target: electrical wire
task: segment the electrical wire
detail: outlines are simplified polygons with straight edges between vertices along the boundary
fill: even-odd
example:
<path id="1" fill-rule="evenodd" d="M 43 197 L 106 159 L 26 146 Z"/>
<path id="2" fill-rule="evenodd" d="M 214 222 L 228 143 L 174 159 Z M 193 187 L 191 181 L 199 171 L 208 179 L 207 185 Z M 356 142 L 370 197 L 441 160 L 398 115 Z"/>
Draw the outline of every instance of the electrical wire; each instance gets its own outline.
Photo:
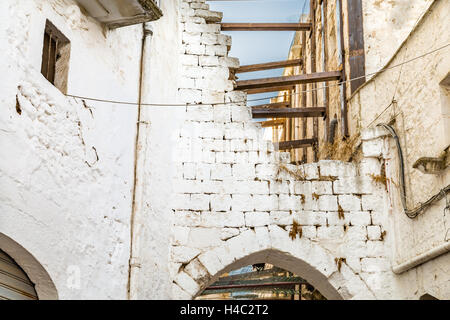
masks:
<path id="1" fill-rule="evenodd" d="M 450 43 L 442 46 L 418 56 L 415 57 L 393 66 L 383 68 L 378 71 L 360 76 L 350 79 L 342 81 L 336 84 L 331 84 L 322 86 L 317 88 L 295 92 L 291 93 L 285 96 L 293 96 L 305 93 L 317 91 L 326 88 L 335 87 L 370 76 L 379 74 L 385 71 L 393 69 L 407 64 L 431 54 L 444 49 L 450 46 Z M 214 106 L 221 105 L 230 105 L 251 102 L 266 100 L 280 97 L 278 95 L 269 97 L 254 99 L 249 99 L 242 101 L 231 102 L 217 103 L 205 103 L 201 104 L 197 103 L 186 103 L 182 104 L 176 103 L 171 104 L 169 103 L 142 103 L 141 106 L 160 107 L 174 107 L 197 106 L 203 106 L 210 105 Z M 117 104 L 130 105 L 140 105 L 136 102 L 130 102 L 107 99 L 93 98 L 76 95 L 66 94 L 67 97 L 77 98 L 79 99 L 100 102 Z"/>
<path id="2" fill-rule="evenodd" d="M 427 208 L 435 202 L 440 200 L 446 196 L 450 191 L 450 185 L 448 185 L 442 189 L 426 201 L 413 209 L 407 209 L 406 194 L 405 178 L 404 165 L 404 159 L 398 135 L 396 133 L 393 127 L 387 124 L 379 124 L 376 126 L 382 127 L 389 132 L 391 136 L 395 141 L 399 159 L 400 181 L 400 192 L 402 205 L 406 216 L 411 219 L 415 218 Z"/>

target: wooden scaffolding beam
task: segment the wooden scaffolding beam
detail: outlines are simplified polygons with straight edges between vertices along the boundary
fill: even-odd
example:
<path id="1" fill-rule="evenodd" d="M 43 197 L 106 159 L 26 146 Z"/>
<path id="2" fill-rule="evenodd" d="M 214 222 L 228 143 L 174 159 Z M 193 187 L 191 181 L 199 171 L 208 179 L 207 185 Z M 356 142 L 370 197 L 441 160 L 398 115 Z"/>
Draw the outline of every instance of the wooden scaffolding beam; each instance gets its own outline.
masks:
<path id="1" fill-rule="evenodd" d="M 271 127 L 275 127 L 280 126 L 285 124 L 285 120 L 283 119 L 278 119 L 276 120 L 272 120 L 264 121 L 260 122 L 263 128 Z"/>
<path id="2" fill-rule="evenodd" d="M 311 28 L 311 23 L 221 23 L 221 30 L 224 31 L 309 31 Z"/>
<path id="3" fill-rule="evenodd" d="M 293 86 L 297 84 L 312 83 L 328 81 L 339 80 L 341 77 L 341 71 L 332 71 L 330 72 L 320 72 L 316 73 L 277 77 L 247 80 L 237 81 L 236 84 L 236 90 L 244 90 L 257 89 L 279 87 L 284 87 Z"/>
<path id="4" fill-rule="evenodd" d="M 315 117 L 319 117 L 324 116 L 325 112 L 326 112 L 326 108 L 322 107 L 315 108 L 252 108 L 252 112 L 253 118 L 296 118 Z"/>
<path id="5" fill-rule="evenodd" d="M 294 60 L 289 60 L 273 62 L 257 64 L 247 65 L 242 66 L 236 70 L 236 73 L 240 73 L 251 72 L 266 70 L 273 69 L 289 67 L 302 65 L 302 59 L 292 59 Z"/>
<path id="6" fill-rule="evenodd" d="M 252 108 L 256 109 L 269 108 L 286 108 L 290 106 L 290 102 L 288 101 L 282 101 L 284 102 L 280 102 L 264 104 L 252 106 Z"/>
<path id="7" fill-rule="evenodd" d="M 274 144 L 275 148 L 279 150 L 285 150 L 301 148 L 310 147 L 317 143 L 317 139 L 313 138 L 311 139 L 304 139 L 300 140 L 286 141 L 275 143 Z"/>
<path id="8" fill-rule="evenodd" d="M 288 86 L 281 86 L 262 88 L 249 89 L 245 90 L 247 93 L 248 94 L 254 94 L 271 92 L 275 92 L 289 90 L 293 89 L 294 87 L 290 85 L 286 85 Z M 236 89 L 234 90 L 238 90 L 240 89 Z"/>

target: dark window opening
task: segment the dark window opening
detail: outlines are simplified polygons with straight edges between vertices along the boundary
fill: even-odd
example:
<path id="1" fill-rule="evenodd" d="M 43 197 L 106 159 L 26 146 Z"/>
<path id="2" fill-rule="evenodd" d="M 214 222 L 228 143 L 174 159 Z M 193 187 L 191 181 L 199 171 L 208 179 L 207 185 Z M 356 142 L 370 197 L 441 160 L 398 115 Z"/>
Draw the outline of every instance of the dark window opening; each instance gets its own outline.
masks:
<path id="1" fill-rule="evenodd" d="M 47 19 L 44 35 L 44 39 L 41 70 L 42 75 L 51 83 L 58 88 L 61 92 L 66 93 L 67 91 L 67 83 L 69 66 L 70 52 L 70 41 Z"/>

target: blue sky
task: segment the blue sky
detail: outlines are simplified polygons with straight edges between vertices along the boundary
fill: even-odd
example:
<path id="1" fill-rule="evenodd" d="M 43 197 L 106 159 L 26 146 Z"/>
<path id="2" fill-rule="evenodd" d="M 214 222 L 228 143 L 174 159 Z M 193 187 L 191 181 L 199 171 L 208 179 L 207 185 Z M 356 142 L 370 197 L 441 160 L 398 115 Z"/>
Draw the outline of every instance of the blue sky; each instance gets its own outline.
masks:
<path id="1" fill-rule="evenodd" d="M 264 22 L 298 22 L 302 11 L 309 13 L 309 0 L 230 0 L 226 1 L 208 1 L 211 10 L 224 12 L 223 22 L 247 22 L 251 23 Z M 222 33 L 232 35 L 232 48 L 229 55 L 240 59 L 241 65 L 287 60 L 288 54 L 295 32 L 259 31 L 230 31 Z M 281 76 L 282 69 L 271 70 L 249 73 L 239 74 L 239 79 L 243 80 L 257 78 Z M 277 93 L 273 93 L 250 95 L 249 99 L 273 96 Z M 248 102 L 249 105 L 259 104 L 269 102 L 269 100 L 255 102 Z"/>

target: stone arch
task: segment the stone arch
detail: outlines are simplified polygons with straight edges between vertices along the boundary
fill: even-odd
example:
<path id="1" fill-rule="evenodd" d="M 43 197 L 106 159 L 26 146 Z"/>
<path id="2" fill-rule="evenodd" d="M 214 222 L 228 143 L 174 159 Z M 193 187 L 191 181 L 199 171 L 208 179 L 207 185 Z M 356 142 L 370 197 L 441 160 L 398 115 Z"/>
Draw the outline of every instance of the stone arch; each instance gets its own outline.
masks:
<path id="1" fill-rule="evenodd" d="M 54 300 L 58 299 L 58 293 L 55 285 L 48 273 L 39 261 L 26 249 L 11 238 L 0 232 L 0 249 L 9 255 L 24 271 L 35 286 L 36 292 L 40 300 Z"/>
<path id="2" fill-rule="evenodd" d="M 316 242 L 306 238 L 297 238 L 293 241 L 284 229 L 276 225 L 267 226 L 248 230 L 233 238 L 226 241 L 224 245 L 205 252 L 194 259 L 174 278 L 177 286 L 195 298 L 209 285 L 216 281 L 221 274 L 247 265 L 266 262 L 294 273 L 303 278 L 316 288 L 328 299 L 334 300 L 347 299 L 374 299 L 375 297 L 363 280 L 348 267 L 346 263 L 342 263 L 339 270 L 333 252 Z"/>

